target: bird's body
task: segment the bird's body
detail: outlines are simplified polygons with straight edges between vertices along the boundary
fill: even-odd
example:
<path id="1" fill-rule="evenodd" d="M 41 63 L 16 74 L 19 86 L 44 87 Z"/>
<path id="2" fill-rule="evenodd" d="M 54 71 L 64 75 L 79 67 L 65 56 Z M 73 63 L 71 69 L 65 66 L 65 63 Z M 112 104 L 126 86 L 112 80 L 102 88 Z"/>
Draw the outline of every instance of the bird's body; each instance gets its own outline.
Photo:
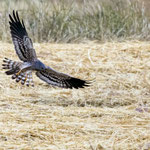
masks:
<path id="1" fill-rule="evenodd" d="M 47 68 L 41 61 L 37 59 L 36 61 L 32 62 L 32 69 L 36 71 L 41 71 L 46 69 Z"/>
<path id="2" fill-rule="evenodd" d="M 13 11 L 13 17 L 9 14 L 10 22 L 9 21 L 10 26 L 11 34 L 15 49 L 16 52 L 21 61 L 21 62 L 11 60 L 7 58 L 4 59 L 3 69 L 9 69 L 6 72 L 7 75 L 12 75 L 12 79 L 16 79 L 16 82 L 22 81 L 21 82 L 24 86 L 25 82 L 28 87 L 31 83 L 31 85 L 34 86 L 32 76 L 32 72 L 35 71 L 37 76 L 38 77 L 42 80 L 54 86 L 56 86 L 64 88 L 82 88 L 89 85 L 87 81 L 72 77 L 69 75 L 55 71 L 55 70 L 47 66 L 38 59 L 36 55 L 35 49 L 33 48 L 33 44 L 31 39 L 29 37 L 25 27 L 22 19 L 22 24 L 19 18 L 18 13 Z"/>

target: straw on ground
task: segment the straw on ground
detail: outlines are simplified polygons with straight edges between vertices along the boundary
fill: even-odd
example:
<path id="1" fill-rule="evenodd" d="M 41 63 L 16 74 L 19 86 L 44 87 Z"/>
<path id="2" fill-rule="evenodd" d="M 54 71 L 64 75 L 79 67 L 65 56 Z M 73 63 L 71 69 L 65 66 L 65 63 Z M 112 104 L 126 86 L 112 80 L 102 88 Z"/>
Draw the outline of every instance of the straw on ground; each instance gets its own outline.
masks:
<path id="1" fill-rule="evenodd" d="M 86 44 L 34 44 L 34 46 L 40 59 L 46 64 L 58 70 L 83 79 L 95 79 L 91 87 L 79 90 L 70 90 L 57 88 L 53 88 L 34 77 L 36 84 L 34 88 L 30 88 L 20 85 L 4 74 L 4 71 L 1 71 L 0 76 L 0 148 L 13 149 L 66 149 L 71 150 L 86 149 L 90 149 L 94 150 L 99 149 L 142 149 L 149 147 L 150 136 L 150 132 L 149 128 L 150 124 L 149 106 L 150 94 L 150 75 L 149 71 L 150 67 L 150 44 L 147 42 L 143 42 L 133 41 L 135 42 L 113 43 L 97 44 L 93 42 Z M 0 54 L 1 63 L 4 56 L 13 59 L 18 59 L 16 55 L 12 44 L 0 43 L 0 47 L 1 55 Z"/>

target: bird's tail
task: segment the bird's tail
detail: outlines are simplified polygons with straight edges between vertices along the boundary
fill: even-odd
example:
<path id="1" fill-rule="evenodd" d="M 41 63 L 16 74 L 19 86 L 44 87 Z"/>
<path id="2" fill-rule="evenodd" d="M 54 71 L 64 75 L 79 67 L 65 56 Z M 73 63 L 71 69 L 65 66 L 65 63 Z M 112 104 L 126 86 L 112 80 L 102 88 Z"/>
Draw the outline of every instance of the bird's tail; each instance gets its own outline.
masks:
<path id="1" fill-rule="evenodd" d="M 15 79 L 17 83 L 18 82 L 19 82 L 20 80 L 22 85 L 26 84 L 27 86 L 32 85 L 30 86 L 34 86 L 33 80 L 32 77 L 32 73 L 31 71 L 23 72 L 21 71 L 20 67 L 22 64 L 22 62 L 19 62 L 11 60 L 7 58 L 6 57 L 3 61 L 3 65 L 2 63 L 3 69 L 8 69 L 8 71 L 4 72 L 8 75 L 12 75 L 12 79 Z"/>
<path id="2" fill-rule="evenodd" d="M 19 62 L 18 62 L 8 59 L 9 58 L 4 58 L 2 66 L 3 66 L 3 69 L 8 69 L 8 71 L 4 72 L 8 75 L 11 75 L 16 73 L 20 71 L 20 70 L 19 66 L 23 63 Z"/>

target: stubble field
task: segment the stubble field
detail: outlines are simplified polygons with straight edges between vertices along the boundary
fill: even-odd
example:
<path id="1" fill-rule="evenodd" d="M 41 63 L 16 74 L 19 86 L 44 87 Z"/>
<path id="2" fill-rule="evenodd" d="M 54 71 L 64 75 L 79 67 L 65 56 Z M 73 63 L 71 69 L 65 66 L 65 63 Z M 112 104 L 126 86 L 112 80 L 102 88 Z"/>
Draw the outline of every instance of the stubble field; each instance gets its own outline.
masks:
<path id="1" fill-rule="evenodd" d="M 1 69 L 0 76 L 0 149 L 27 149 L 76 150 L 129 149 L 150 149 L 150 111 L 149 107 L 150 97 L 150 43 L 134 41 L 135 42 L 109 43 L 98 44 L 95 42 L 89 42 L 82 44 L 41 44 L 35 43 L 34 46 L 39 57 L 44 63 L 61 72 L 69 74 L 76 77 L 93 81 L 90 87 L 83 89 L 73 90 L 54 88 L 41 81 L 34 74 L 34 79 L 35 87 L 26 87 L 19 84 L 12 80 L 11 77 L 5 75 L 4 70 Z M 0 46 L 1 55 L 0 56 L 1 64 L 4 57 L 7 57 L 13 60 L 18 60 L 12 44 L 2 43 L 1 41 Z"/>

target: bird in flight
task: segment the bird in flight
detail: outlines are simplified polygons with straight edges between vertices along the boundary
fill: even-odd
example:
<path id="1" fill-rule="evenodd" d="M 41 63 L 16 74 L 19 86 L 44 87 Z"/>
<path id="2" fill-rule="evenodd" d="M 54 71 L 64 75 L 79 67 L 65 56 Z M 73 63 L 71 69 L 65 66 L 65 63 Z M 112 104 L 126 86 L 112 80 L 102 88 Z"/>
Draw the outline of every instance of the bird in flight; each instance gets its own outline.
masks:
<path id="1" fill-rule="evenodd" d="M 36 76 L 40 78 L 42 80 L 53 86 L 55 86 L 63 88 L 70 88 L 70 89 L 74 88 L 78 89 L 79 88 L 84 88 L 85 86 L 89 86 L 90 83 L 87 81 L 72 77 L 72 76 L 62 73 L 58 72 L 51 68 L 47 66 L 38 59 L 36 55 L 35 49 L 33 48 L 33 44 L 31 39 L 29 37 L 24 24 L 23 19 L 21 22 L 17 11 L 13 11 L 13 16 L 9 15 L 10 20 L 9 22 L 11 35 L 15 50 L 18 56 L 21 61 L 14 61 L 7 58 L 6 57 L 3 61 L 3 65 L 2 63 L 3 69 L 7 69 L 6 74 L 8 75 L 12 75 L 12 79 L 15 79 L 17 83 L 18 82 L 20 81 L 22 85 L 26 84 L 27 86 L 32 85 L 30 86 L 34 86 L 33 80 L 32 77 L 32 72 L 34 71 L 36 72 Z"/>

